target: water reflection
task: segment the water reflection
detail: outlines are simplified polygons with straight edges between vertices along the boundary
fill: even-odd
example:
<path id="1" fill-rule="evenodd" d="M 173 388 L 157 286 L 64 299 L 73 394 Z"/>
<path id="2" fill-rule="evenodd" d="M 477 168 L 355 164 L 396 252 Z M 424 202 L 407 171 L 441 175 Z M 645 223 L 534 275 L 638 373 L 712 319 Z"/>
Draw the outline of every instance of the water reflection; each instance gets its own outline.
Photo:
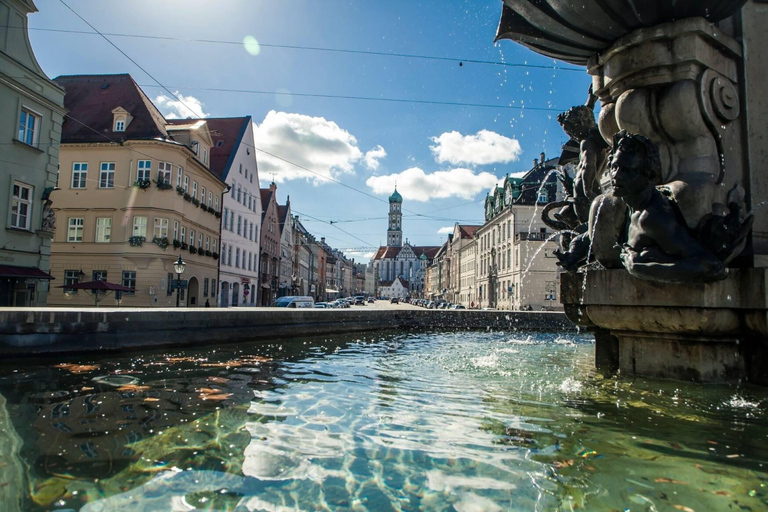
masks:
<path id="1" fill-rule="evenodd" d="M 87 511 L 134 510 L 445 510 L 665 510 L 763 509 L 767 506 L 765 462 L 768 458 L 765 390 L 692 385 L 667 381 L 607 379 L 591 370 L 591 342 L 586 338 L 511 333 L 385 334 L 367 338 L 345 337 L 224 348 L 152 353 L 134 357 L 113 357 L 0 367 L 0 392 L 9 402 L 0 413 L 0 429 L 6 411 L 23 444 L 18 452 L 29 468 L 23 475 L 21 463 L 0 469 L 16 489 L 31 489 L 18 510 L 82 509 Z"/>

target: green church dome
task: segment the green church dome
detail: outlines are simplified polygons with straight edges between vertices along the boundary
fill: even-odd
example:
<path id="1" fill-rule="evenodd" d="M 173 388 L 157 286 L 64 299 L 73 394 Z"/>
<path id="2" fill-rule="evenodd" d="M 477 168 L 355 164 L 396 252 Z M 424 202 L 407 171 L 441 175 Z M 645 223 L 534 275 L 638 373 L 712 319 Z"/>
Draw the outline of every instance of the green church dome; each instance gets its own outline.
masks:
<path id="1" fill-rule="evenodd" d="M 391 196 L 389 198 L 389 202 L 392 203 L 402 203 L 403 200 L 401 195 L 398 193 L 396 187 L 395 190 Z"/>

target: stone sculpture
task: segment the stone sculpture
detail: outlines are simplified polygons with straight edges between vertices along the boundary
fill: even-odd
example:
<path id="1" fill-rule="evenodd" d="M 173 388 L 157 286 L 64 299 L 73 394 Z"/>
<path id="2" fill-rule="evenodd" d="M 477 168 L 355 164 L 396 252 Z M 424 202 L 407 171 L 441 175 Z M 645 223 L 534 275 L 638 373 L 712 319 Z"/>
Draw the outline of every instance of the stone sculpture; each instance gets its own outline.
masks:
<path id="1" fill-rule="evenodd" d="M 752 215 L 742 220 L 738 189 L 734 189 L 729 196 L 729 212 L 725 215 L 710 214 L 697 233 L 688 227 L 671 192 L 666 187 L 655 187 L 661 180 L 662 165 L 658 147 L 646 137 L 622 131 L 615 135 L 609 170 L 611 181 L 611 191 L 598 197 L 592 202 L 587 231 L 572 240 L 567 251 L 556 251 L 560 266 L 573 273 L 588 262 L 591 256 L 608 268 L 616 268 L 617 257 L 623 267 L 636 277 L 655 281 L 675 283 L 711 282 L 725 278 L 727 273 L 725 265 L 742 251 L 752 223 Z"/>

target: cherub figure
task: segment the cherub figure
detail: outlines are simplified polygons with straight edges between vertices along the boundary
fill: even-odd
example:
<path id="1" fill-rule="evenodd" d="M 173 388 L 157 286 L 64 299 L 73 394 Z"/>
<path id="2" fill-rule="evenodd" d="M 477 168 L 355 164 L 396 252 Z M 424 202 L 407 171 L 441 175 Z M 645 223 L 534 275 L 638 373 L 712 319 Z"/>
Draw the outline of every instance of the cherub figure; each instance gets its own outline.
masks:
<path id="1" fill-rule="evenodd" d="M 54 232 L 55 228 L 56 220 L 55 213 L 52 208 L 52 202 L 49 198 L 44 202 L 43 215 L 42 230 L 45 231 Z"/>
<path id="2" fill-rule="evenodd" d="M 654 186 L 661 181 L 661 162 L 658 149 L 648 138 L 622 131 L 614 136 L 614 148 L 609 167 L 613 194 L 627 204 L 629 217 L 626 233 L 626 240 L 621 249 L 621 259 L 624 267 L 634 276 L 655 281 L 687 283 L 696 282 L 709 282 L 725 278 L 727 272 L 723 262 L 701 243 L 680 219 L 675 203 Z"/>
<path id="3" fill-rule="evenodd" d="M 558 121 L 571 139 L 579 143 L 579 158 L 569 200 L 573 205 L 573 214 L 563 210 L 555 216 L 564 220 L 572 217 L 574 212 L 580 224 L 588 222 L 590 207 L 593 200 L 601 193 L 600 186 L 600 178 L 605 170 L 607 161 L 608 145 L 600 133 L 594 118 L 594 107 L 597 100 L 590 87 L 589 98 L 586 105 L 573 107 L 567 111 L 558 115 Z"/>

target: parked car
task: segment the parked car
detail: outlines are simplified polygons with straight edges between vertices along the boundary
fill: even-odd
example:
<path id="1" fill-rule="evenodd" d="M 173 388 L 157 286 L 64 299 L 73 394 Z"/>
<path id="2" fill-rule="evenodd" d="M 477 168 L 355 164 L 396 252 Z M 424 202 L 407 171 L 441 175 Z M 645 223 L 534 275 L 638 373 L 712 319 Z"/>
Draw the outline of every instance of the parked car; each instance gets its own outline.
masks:
<path id="1" fill-rule="evenodd" d="M 397 297 L 393 297 L 390 299 L 390 303 L 395 304 L 399 304 L 399 298 Z"/>
<path id="2" fill-rule="evenodd" d="M 329 308 L 331 307 L 329 303 L 323 302 L 317 302 L 314 307 L 317 308 L 322 309 Z"/>
<path id="3" fill-rule="evenodd" d="M 304 308 L 311 308 L 315 306 L 314 299 L 310 296 L 286 296 L 282 297 L 279 297 L 276 301 L 271 304 L 271 307 Z"/>
<path id="4" fill-rule="evenodd" d="M 368 303 L 370 304 L 375 303 L 375 300 L 371 297 L 370 296 L 367 300 Z"/>
<path id="5" fill-rule="evenodd" d="M 363 296 L 358 296 L 354 297 L 354 305 L 365 305 L 365 297 Z"/>
<path id="6" fill-rule="evenodd" d="M 453 304 L 450 309 L 457 310 L 465 310 L 466 308 L 466 307 L 460 304 Z"/>

